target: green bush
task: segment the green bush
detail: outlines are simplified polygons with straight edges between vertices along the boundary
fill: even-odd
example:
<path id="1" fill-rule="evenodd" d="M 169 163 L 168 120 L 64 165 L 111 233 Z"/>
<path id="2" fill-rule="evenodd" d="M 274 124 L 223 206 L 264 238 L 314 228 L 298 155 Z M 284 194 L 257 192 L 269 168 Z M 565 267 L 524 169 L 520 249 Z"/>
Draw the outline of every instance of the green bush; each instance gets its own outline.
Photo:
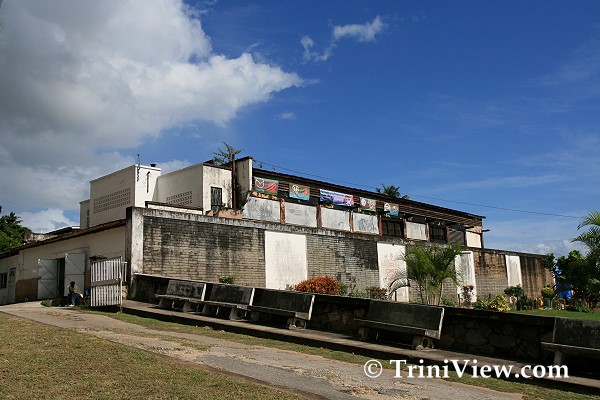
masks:
<path id="1" fill-rule="evenodd" d="M 498 311 L 506 312 L 511 310 L 507 300 L 504 296 L 498 295 L 493 299 L 480 299 L 476 302 L 475 307 L 477 309 L 487 310 Z"/>
<path id="2" fill-rule="evenodd" d="M 349 287 L 349 286 L 341 282 L 338 282 L 339 288 L 339 295 L 344 296 L 348 295 Z"/>
<path id="3" fill-rule="evenodd" d="M 372 299 L 387 300 L 388 298 L 387 291 L 385 288 L 381 288 L 376 286 L 371 286 L 366 288 L 366 291 L 369 298 Z"/>
<path id="4" fill-rule="evenodd" d="M 555 292 L 553 288 L 549 287 L 543 287 L 541 290 L 541 294 L 544 299 L 551 299 L 555 296 Z"/>
<path id="5" fill-rule="evenodd" d="M 218 281 L 221 283 L 226 284 L 233 284 L 235 280 L 235 276 L 231 275 L 227 275 L 219 277 Z"/>
<path id="6" fill-rule="evenodd" d="M 507 296 L 513 296 L 517 298 L 522 298 L 525 294 L 523 289 L 520 284 L 515 286 L 510 286 L 505 289 L 504 292 Z"/>

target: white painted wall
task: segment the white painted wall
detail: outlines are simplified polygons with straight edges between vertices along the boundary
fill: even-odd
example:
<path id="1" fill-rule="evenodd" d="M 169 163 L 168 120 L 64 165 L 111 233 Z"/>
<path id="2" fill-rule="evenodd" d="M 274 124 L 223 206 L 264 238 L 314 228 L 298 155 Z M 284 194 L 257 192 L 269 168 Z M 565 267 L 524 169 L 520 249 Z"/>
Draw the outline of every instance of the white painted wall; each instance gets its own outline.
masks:
<path id="1" fill-rule="evenodd" d="M 232 208 L 232 173 L 230 169 L 223 168 L 204 165 L 203 168 L 203 191 L 202 206 L 207 213 L 211 208 L 211 187 L 218 187 L 222 189 L 222 203 L 225 207 Z"/>
<path id="2" fill-rule="evenodd" d="M 508 283 L 507 286 L 512 286 L 523 285 L 520 261 L 520 257 L 513 255 L 505 255 L 506 266 L 507 270 L 507 278 Z"/>
<path id="3" fill-rule="evenodd" d="M 278 201 L 254 197 L 250 197 L 244 206 L 242 214 L 244 219 L 251 219 L 279 223 L 281 219 L 280 214 L 280 206 Z"/>
<path id="4" fill-rule="evenodd" d="M 275 289 L 284 289 L 289 285 L 294 285 L 307 278 L 306 235 L 265 231 L 265 264 L 266 288 Z"/>
<path id="5" fill-rule="evenodd" d="M 322 206 L 321 211 L 322 228 L 328 229 L 350 231 L 350 212 L 346 211 L 331 209 Z"/>
<path id="6" fill-rule="evenodd" d="M 480 248 L 482 247 L 481 240 L 481 234 L 473 232 L 467 231 L 466 232 L 466 243 L 468 247 Z"/>
<path id="7" fill-rule="evenodd" d="M 377 244 L 380 287 L 387 288 L 390 283 L 396 279 L 406 277 L 406 263 L 403 259 L 405 252 L 405 246 L 379 242 Z M 392 293 L 392 299 L 396 298 L 398 301 L 405 302 L 409 302 L 409 287 L 403 287 L 396 290 L 395 297 Z"/>
<path id="8" fill-rule="evenodd" d="M 0 273 L 7 273 L 8 284 L 10 285 L 10 278 L 8 275 L 12 268 L 18 268 L 19 264 L 19 255 L 8 257 L 0 260 Z M 6 286 L 8 287 L 0 290 L 0 305 L 4 305 L 10 303 L 14 298 L 14 287 Z"/>
<path id="9" fill-rule="evenodd" d="M 410 239 L 423 240 L 427 240 L 426 229 L 426 225 L 424 224 L 417 223 L 406 221 L 407 238 Z"/>
<path id="10" fill-rule="evenodd" d="M 378 217 L 375 215 L 355 213 L 353 215 L 353 230 L 356 232 L 371 234 L 379 234 L 379 228 Z"/>
<path id="11" fill-rule="evenodd" d="M 90 225 L 90 201 L 89 199 L 80 202 L 80 228 L 83 229 L 88 228 Z"/>
<path id="12" fill-rule="evenodd" d="M 310 206 L 293 203 L 285 203 L 285 220 L 286 224 L 294 225 L 298 225 L 310 227 L 315 228 L 317 227 L 317 210 L 315 206 Z"/>
<path id="13" fill-rule="evenodd" d="M 203 164 L 199 164 L 188 167 L 160 176 L 157 180 L 157 185 L 153 201 L 188 207 L 203 207 Z"/>
<path id="14" fill-rule="evenodd" d="M 103 223 L 125 218 L 126 208 L 130 206 L 144 207 L 146 201 L 152 201 L 157 178 L 160 176 L 161 169 L 147 166 L 141 166 L 133 165 L 91 181 L 90 184 L 90 226 L 94 226 Z"/>
<path id="15" fill-rule="evenodd" d="M 46 244 L 20 250 L 19 255 L 2 259 L 0 259 L 0 270 L 16 267 L 16 280 L 38 279 L 39 275 L 38 259 L 55 259 L 64 258 L 66 253 L 85 253 L 87 258 L 93 255 L 101 255 L 109 257 L 125 257 L 125 226 L 114 228 L 69 239 Z M 89 269 L 89 260 L 86 260 L 87 266 Z"/>
<path id="16" fill-rule="evenodd" d="M 472 303 L 477 301 L 477 288 L 475 276 L 475 266 L 474 261 L 473 252 L 463 252 L 455 257 L 455 267 L 457 278 L 458 283 L 457 288 L 457 294 L 460 295 L 463 293 L 462 287 L 466 285 L 473 285 L 474 289 L 473 290 L 471 299 Z"/>

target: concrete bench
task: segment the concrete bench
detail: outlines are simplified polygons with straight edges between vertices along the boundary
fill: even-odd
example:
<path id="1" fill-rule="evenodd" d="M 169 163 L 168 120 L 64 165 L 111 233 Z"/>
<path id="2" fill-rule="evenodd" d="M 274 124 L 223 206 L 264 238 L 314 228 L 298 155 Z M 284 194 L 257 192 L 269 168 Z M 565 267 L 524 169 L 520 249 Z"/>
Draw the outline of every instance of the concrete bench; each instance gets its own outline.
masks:
<path id="1" fill-rule="evenodd" d="M 413 336 L 412 349 L 434 348 L 434 339 L 440 338 L 444 312 L 444 308 L 442 307 L 387 301 L 371 300 L 369 306 L 365 319 L 356 319 L 360 327 L 359 334 L 361 340 L 377 339 L 380 331 L 386 331 L 402 333 Z"/>
<path id="2" fill-rule="evenodd" d="M 550 351 L 554 351 L 554 365 L 565 365 L 567 356 L 573 356 L 585 358 L 600 359 L 600 321 L 574 319 L 557 317 L 555 319 L 552 342 L 542 342 L 542 347 Z"/>
<path id="3" fill-rule="evenodd" d="M 204 300 L 206 289 L 206 284 L 201 282 L 195 282 L 179 280 L 169 280 L 168 286 L 165 295 L 155 295 L 155 297 L 160 299 L 158 307 L 161 308 L 177 308 L 176 305 L 183 303 L 182 310 L 187 312 L 194 311 L 194 306 Z"/>
<path id="4" fill-rule="evenodd" d="M 299 292 L 278 290 L 266 289 L 256 289 L 252 305 L 247 307 L 251 312 L 251 317 L 252 321 L 260 321 L 260 314 L 266 314 L 283 316 L 288 317 L 286 325 L 287 329 L 301 328 L 305 328 L 308 322 L 311 318 L 314 299 L 314 294 Z"/>
<path id="5" fill-rule="evenodd" d="M 225 310 L 230 320 L 236 320 L 243 319 L 246 315 L 248 307 L 252 303 L 255 289 L 253 287 L 239 286 L 227 284 L 209 284 L 210 286 L 206 299 L 199 303 L 203 305 L 202 311 L 202 315 L 223 315 Z"/>

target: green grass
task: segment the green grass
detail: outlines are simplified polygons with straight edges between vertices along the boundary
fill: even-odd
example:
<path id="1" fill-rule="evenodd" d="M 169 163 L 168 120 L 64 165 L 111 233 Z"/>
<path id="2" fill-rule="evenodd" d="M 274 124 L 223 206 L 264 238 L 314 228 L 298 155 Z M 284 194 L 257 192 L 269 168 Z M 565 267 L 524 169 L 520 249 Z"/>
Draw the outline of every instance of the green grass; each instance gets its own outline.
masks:
<path id="1" fill-rule="evenodd" d="M 549 309 L 547 310 L 537 310 L 515 311 L 512 312 L 529 315 L 543 316 L 554 317 L 561 317 L 578 319 L 591 320 L 600 320 L 600 312 L 580 312 L 563 310 Z"/>
<path id="2" fill-rule="evenodd" d="M 183 399 L 218 399 L 241 398 L 270 399 L 294 399 L 299 398 L 291 393 L 255 384 L 239 378 L 204 370 L 197 367 L 183 365 L 149 353 L 78 332 L 37 323 L 0 313 L 0 376 L 2 380 L 0 387 L 0 398 L 5 399 Z"/>
<path id="3" fill-rule="evenodd" d="M 366 357 L 350 353 L 308 346 L 275 340 L 260 338 L 213 329 L 209 327 L 203 327 L 186 325 L 161 321 L 150 318 L 145 318 L 128 314 L 90 311 L 88 312 L 100 313 L 119 320 L 144 326 L 156 330 L 195 334 L 204 336 L 232 341 L 253 346 L 262 346 L 297 352 L 305 354 L 316 355 L 329 359 L 361 365 L 373 357 Z M 523 395 L 523 399 L 590 400 L 599 398 L 598 396 L 569 392 L 547 388 L 532 384 L 496 379 L 489 379 L 473 378 L 465 373 L 463 377 L 459 379 L 456 374 L 451 372 L 448 380 L 508 393 L 518 393 Z M 380 360 L 386 368 L 393 369 L 388 360 Z"/>

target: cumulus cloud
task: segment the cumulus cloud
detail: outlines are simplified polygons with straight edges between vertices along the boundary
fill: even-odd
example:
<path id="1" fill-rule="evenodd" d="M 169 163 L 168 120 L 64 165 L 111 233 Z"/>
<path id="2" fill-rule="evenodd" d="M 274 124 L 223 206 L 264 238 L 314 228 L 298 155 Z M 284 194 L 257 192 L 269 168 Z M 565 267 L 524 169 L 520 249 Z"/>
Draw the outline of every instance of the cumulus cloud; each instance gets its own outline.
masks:
<path id="1" fill-rule="evenodd" d="M 310 36 L 303 36 L 300 41 L 304 50 L 303 57 L 305 61 L 315 61 L 319 62 L 326 61 L 333 55 L 333 49 L 337 46 L 337 42 L 342 39 L 353 39 L 359 42 L 374 42 L 376 35 L 384 29 L 385 25 L 380 16 L 376 16 L 372 22 L 368 22 L 364 24 L 360 24 L 338 25 L 333 27 L 332 32 L 332 37 L 329 44 L 321 51 L 315 51 L 315 42 Z"/>
<path id="2" fill-rule="evenodd" d="M 75 226 L 79 226 L 79 223 L 72 220 L 65 216 L 64 211 L 59 209 L 51 208 L 49 209 L 43 210 L 36 212 L 23 212 L 18 215 L 22 221 L 22 226 L 26 226 L 34 232 L 41 233 L 48 232 L 66 227 Z"/>
<path id="3" fill-rule="evenodd" d="M 210 37 L 204 32 L 199 15 L 179 1 L 158 0 L 153 2 L 111 0 L 92 2 L 65 0 L 48 1 L 5 1 L 0 10 L 1 37 L 0 56 L 0 124 L 0 184 L 3 188 L 3 200 L 19 207 L 51 207 L 75 209 L 79 200 L 87 197 L 88 180 L 135 162 L 119 154 L 120 150 L 135 147 L 145 138 L 158 136 L 171 127 L 191 121 L 205 121 L 224 126 L 245 106 L 267 101 L 275 93 L 304 83 L 299 76 L 267 63 L 258 61 L 248 52 L 232 58 L 213 52 Z"/>

